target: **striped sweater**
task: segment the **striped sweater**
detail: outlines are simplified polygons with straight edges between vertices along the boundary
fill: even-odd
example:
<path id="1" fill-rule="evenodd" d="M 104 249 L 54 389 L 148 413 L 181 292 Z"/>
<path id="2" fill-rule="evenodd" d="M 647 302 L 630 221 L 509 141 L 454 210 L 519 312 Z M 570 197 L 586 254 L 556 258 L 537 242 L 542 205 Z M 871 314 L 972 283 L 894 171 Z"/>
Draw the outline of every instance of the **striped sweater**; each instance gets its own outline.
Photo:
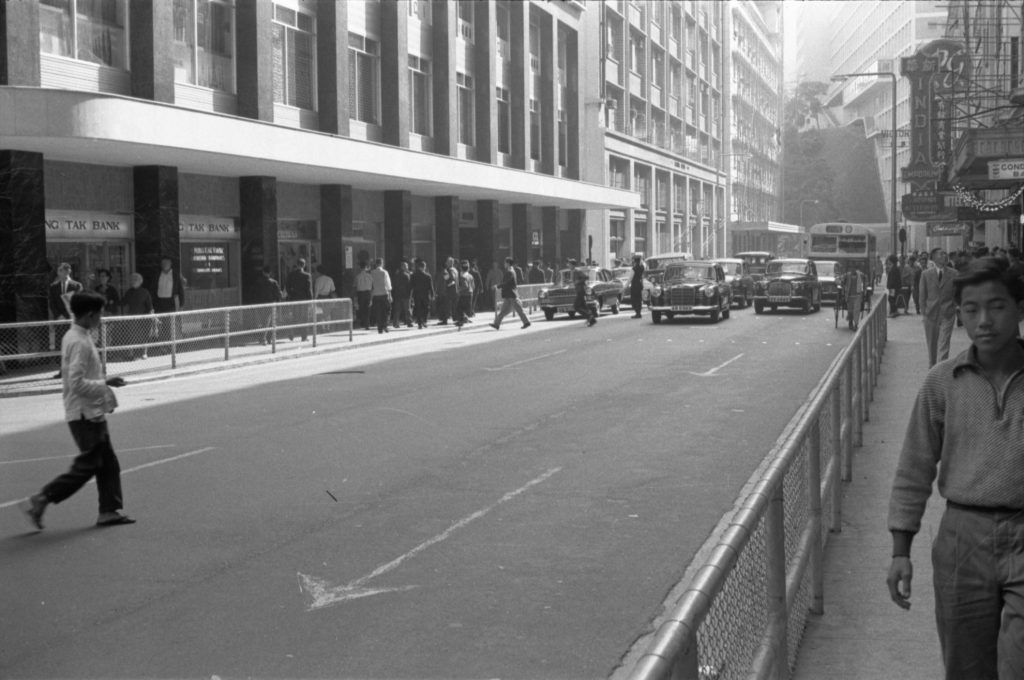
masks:
<path id="1" fill-rule="evenodd" d="M 888 524 L 891 531 L 918 533 L 925 507 L 937 474 L 939 495 L 959 504 L 984 507 L 1024 509 L 1024 368 L 1014 373 L 1000 392 L 981 372 L 973 346 L 956 357 L 938 364 L 929 371 L 916 398 L 894 479 L 889 508 Z"/>

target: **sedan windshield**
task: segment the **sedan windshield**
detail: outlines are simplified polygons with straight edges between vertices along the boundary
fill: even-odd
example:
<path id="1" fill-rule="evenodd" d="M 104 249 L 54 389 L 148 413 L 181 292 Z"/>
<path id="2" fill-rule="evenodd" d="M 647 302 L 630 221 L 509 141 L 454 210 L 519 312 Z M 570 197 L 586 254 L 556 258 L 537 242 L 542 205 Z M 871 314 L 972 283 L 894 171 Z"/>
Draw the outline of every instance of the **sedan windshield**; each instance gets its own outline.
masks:
<path id="1" fill-rule="evenodd" d="M 785 262 L 773 261 L 768 264 L 767 273 L 770 274 L 791 273 L 800 274 L 806 274 L 806 265 L 803 261 L 791 262 Z"/>
<path id="2" fill-rule="evenodd" d="M 732 276 L 740 276 L 744 273 L 742 272 L 743 264 L 741 263 L 722 263 L 722 266 L 726 274 Z"/>
<path id="3" fill-rule="evenodd" d="M 696 265 L 673 265 L 666 268 L 665 275 L 665 280 L 668 281 L 687 278 L 714 279 L 714 272 L 713 267 Z"/>
<path id="4" fill-rule="evenodd" d="M 817 272 L 820 277 L 834 277 L 835 275 L 836 262 L 826 261 L 819 261 L 817 264 Z"/>

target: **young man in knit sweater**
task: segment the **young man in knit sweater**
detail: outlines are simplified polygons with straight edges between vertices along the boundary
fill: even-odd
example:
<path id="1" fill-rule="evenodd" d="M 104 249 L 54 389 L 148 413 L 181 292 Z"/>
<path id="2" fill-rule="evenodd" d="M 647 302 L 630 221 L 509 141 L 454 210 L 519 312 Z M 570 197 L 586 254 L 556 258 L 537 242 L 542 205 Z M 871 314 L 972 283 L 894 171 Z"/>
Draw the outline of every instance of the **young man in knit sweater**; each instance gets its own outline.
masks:
<path id="1" fill-rule="evenodd" d="M 891 599 L 904 610 L 910 607 L 912 568 L 910 550 L 937 475 L 939 493 L 946 501 L 946 508 L 932 546 L 936 619 L 946 678 L 1024 678 L 1024 345 L 1017 336 L 1018 322 L 1024 318 L 1024 284 L 997 258 L 978 258 L 954 279 L 954 298 L 972 345 L 958 356 L 939 363 L 928 372 L 915 402 L 892 488 L 888 522 L 893 539 L 893 556 L 887 580 Z"/>

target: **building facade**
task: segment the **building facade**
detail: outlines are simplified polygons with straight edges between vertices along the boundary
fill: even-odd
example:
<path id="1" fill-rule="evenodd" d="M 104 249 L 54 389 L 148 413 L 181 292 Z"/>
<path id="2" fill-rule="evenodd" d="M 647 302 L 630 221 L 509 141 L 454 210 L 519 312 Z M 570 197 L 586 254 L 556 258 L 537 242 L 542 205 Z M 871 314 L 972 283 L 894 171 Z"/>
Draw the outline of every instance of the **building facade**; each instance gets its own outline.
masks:
<path id="1" fill-rule="evenodd" d="M 189 307 L 210 307 L 248 303 L 259 269 L 268 265 L 281 280 L 300 258 L 334 276 L 345 293 L 359 263 L 381 256 L 390 267 L 402 259 L 423 258 L 432 271 L 447 256 L 477 259 L 482 267 L 510 255 L 521 261 L 582 256 L 604 209 L 633 210 L 641 206 L 634 191 L 586 181 L 581 144 L 585 105 L 580 85 L 586 8 L 584 2 L 420 0 L 43 0 L 0 3 L 0 308 L 0 322 L 45 318 L 45 290 L 59 261 L 72 263 L 75 277 L 90 285 L 97 268 L 109 269 L 122 290 L 134 270 L 153 286 L 162 256 L 168 256 L 187 281 Z"/>

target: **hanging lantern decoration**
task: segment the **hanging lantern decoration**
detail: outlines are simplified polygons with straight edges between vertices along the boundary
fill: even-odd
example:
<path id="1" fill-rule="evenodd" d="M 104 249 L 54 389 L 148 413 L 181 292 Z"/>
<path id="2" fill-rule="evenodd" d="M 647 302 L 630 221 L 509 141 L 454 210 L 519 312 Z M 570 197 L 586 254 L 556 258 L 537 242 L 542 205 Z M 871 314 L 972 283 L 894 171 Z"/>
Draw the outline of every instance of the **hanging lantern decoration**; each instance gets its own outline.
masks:
<path id="1" fill-rule="evenodd" d="M 959 184 L 952 184 L 951 186 L 961 203 L 965 206 L 984 212 L 995 212 L 1014 204 L 1024 192 L 1024 183 L 1015 192 L 995 201 L 987 201 L 980 199 L 973 193 Z"/>

